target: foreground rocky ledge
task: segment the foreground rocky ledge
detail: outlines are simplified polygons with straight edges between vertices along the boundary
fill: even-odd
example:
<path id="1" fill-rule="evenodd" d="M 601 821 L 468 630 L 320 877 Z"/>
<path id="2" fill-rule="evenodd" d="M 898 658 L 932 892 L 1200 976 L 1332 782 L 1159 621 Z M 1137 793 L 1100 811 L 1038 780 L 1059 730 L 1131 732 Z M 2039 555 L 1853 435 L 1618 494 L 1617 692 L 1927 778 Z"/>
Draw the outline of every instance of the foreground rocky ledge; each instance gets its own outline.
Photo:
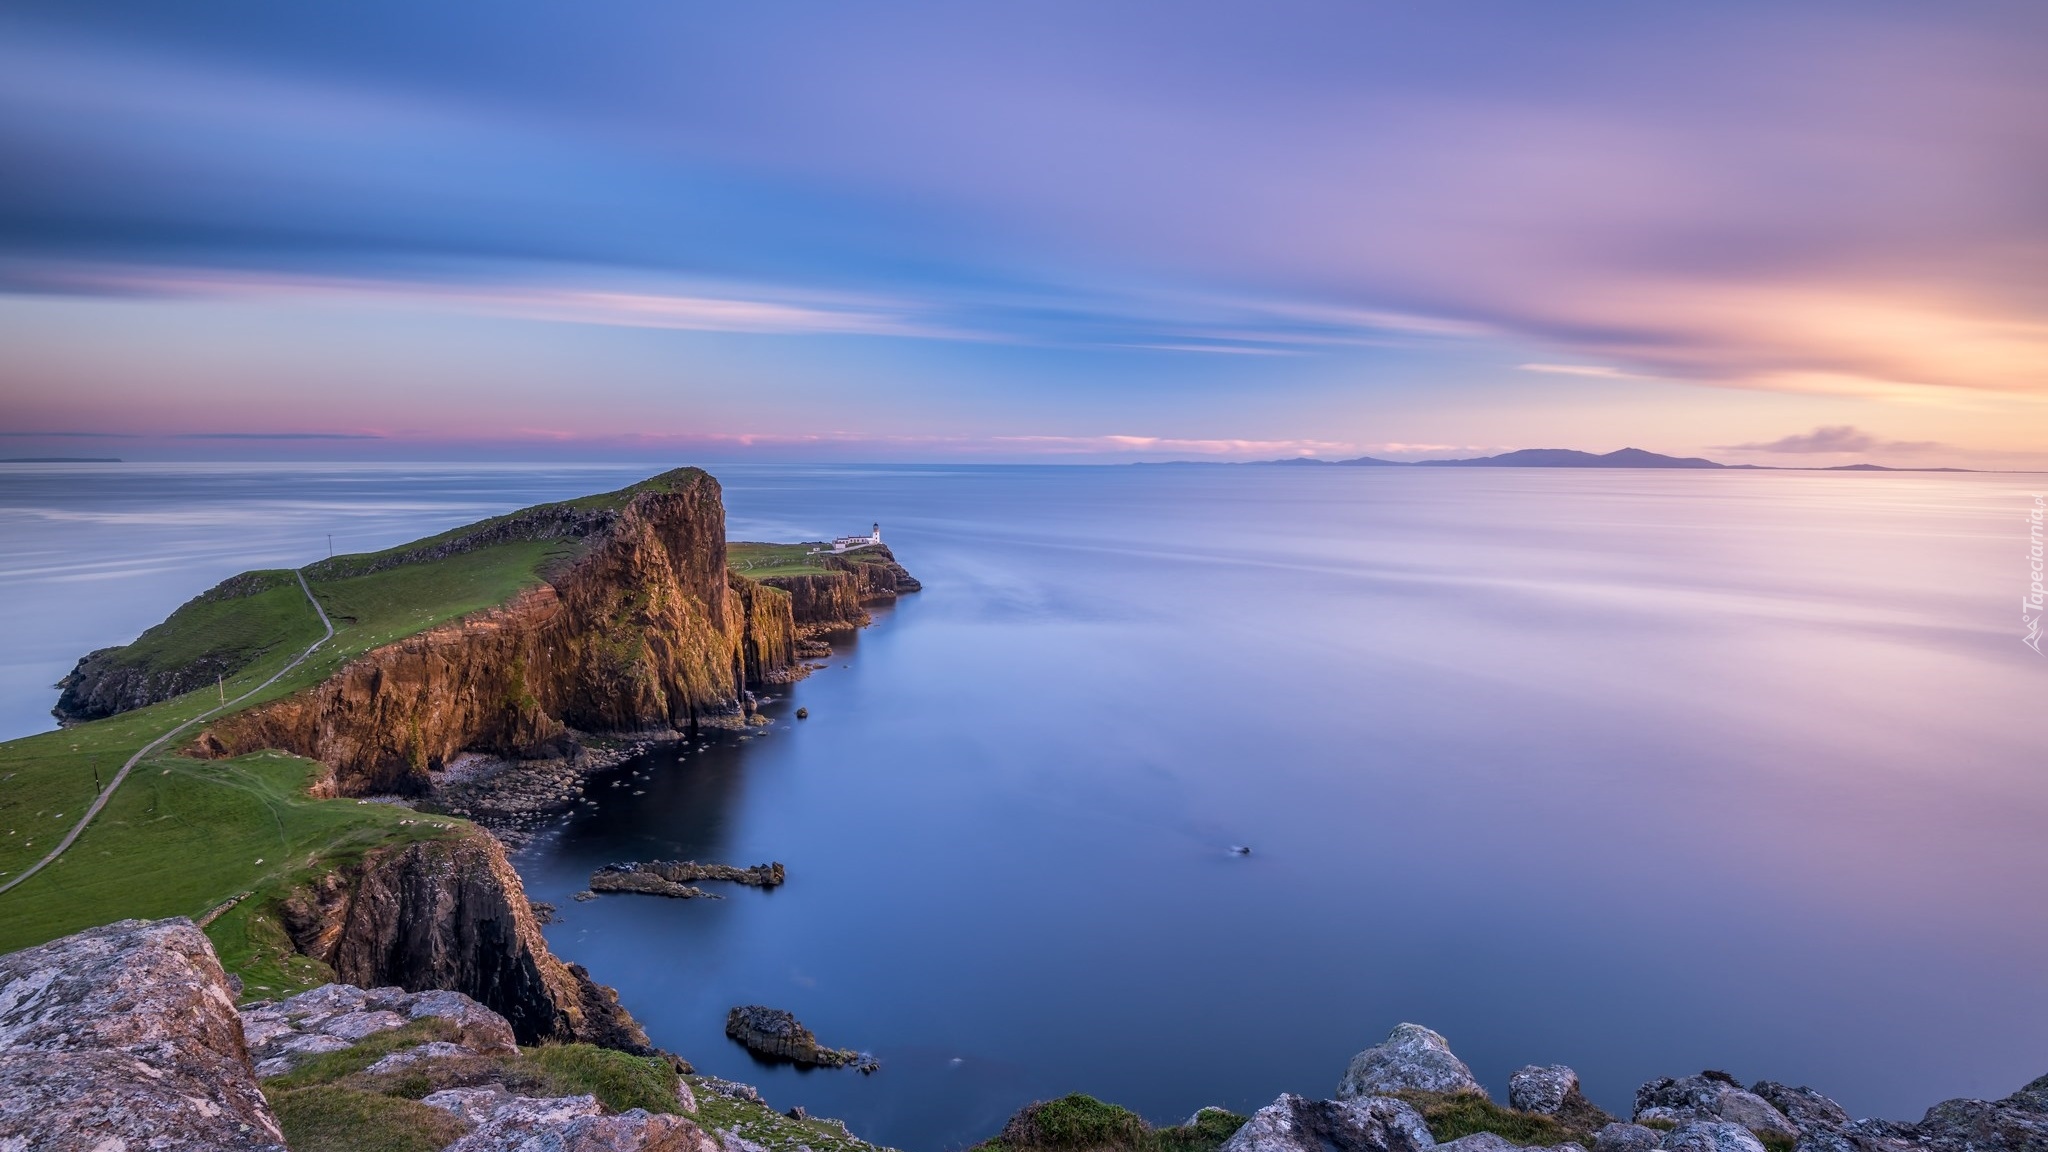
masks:
<path id="1" fill-rule="evenodd" d="M 206 938 L 183 918 L 156 922 L 124 921 L 0 958 L 0 1152 L 283 1151 L 289 1148 L 432 1148 L 458 1152 L 877 1152 L 835 1122 L 780 1115 L 745 1085 L 689 1076 L 681 1061 L 569 1043 L 520 1048 L 511 1022 L 461 993 L 327 985 L 278 1002 L 258 1002 L 239 1009 Z"/>
<path id="2" fill-rule="evenodd" d="M 0 1152 L 210 1149 L 253 1150 L 403 1146 L 481 1152 L 876 1152 L 835 1122 L 772 1111 L 752 1087 L 690 1074 L 682 1061 L 570 1042 L 520 1048 L 514 1023 L 462 993 L 328 985 L 279 1002 L 235 1007 L 231 985 L 203 934 L 182 918 L 157 922 L 123 921 L 0 958 Z M 1532 1144 L 1585 1152 L 2048 1152 L 2048 1075 L 1999 1100 L 1946 1100 L 1915 1123 L 1854 1118 L 1815 1089 L 1760 1080 L 1746 1088 L 1724 1071 L 1650 1080 L 1637 1090 L 1629 1120 L 1608 1116 L 1582 1094 L 1576 1073 L 1566 1065 L 1526 1066 L 1510 1077 L 1508 1104 L 1495 1103 L 1439 1033 L 1406 1023 L 1351 1061 L 1329 1100 L 1286 1094 L 1248 1118 L 1206 1108 L 1180 1126 L 1155 1130 L 1131 1112 L 1078 1095 L 1026 1107 L 985 1149 L 1000 1152 L 1501 1152 Z M 734 1010 L 727 1026 L 773 1055 L 823 1064 L 859 1063 L 856 1055 L 823 1048 L 790 1014 L 756 1006 Z"/>

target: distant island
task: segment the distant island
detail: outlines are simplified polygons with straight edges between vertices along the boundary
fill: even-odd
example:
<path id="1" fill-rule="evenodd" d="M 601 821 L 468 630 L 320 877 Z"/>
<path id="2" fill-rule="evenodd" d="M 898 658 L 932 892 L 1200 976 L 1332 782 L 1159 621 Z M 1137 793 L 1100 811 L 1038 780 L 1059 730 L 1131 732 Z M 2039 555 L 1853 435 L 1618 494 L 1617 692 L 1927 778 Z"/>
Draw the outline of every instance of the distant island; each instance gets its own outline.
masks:
<path id="1" fill-rule="evenodd" d="M 71 457 L 0 457 L 0 464 L 46 464 L 69 463 L 122 463 L 121 458 Z"/>
<path id="2" fill-rule="evenodd" d="M 1571 468 L 1770 470 L 1855 471 L 1969 472 L 1975 470 L 1959 468 L 1896 468 L 1866 463 L 1824 467 L 1804 466 L 1729 465 L 1698 457 L 1676 457 L 1628 447 L 1601 455 L 1573 449 L 1541 448 L 1518 450 L 1492 456 L 1459 459 L 1398 461 L 1363 456 L 1345 460 L 1325 460 L 1307 457 L 1247 462 L 1258 465 L 1318 465 L 1325 466 Z"/>

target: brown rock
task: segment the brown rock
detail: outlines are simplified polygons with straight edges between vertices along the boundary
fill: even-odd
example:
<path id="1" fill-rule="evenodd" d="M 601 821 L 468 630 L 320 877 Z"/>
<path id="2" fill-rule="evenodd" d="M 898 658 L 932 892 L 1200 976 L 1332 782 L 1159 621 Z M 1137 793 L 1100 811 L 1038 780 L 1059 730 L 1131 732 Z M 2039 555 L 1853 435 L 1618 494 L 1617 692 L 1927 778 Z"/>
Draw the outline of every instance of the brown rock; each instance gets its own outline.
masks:
<path id="1" fill-rule="evenodd" d="M 369 852 L 360 862 L 328 873 L 287 903 L 283 922 L 300 951 L 328 964 L 341 982 L 366 987 L 395 986 L 412 991 L 443 989 L 462 993 L 504 1017 L 522 1044 L 547 1040 L 584 1041 L 644 1054 L 653 1052 L 643 1031 L 617 1002 L 616 992 L 592 982 L 582 967 L 563 963 L 550 953 L 518 878 L 497 842 L 485 833 L 476 832 Z"/>

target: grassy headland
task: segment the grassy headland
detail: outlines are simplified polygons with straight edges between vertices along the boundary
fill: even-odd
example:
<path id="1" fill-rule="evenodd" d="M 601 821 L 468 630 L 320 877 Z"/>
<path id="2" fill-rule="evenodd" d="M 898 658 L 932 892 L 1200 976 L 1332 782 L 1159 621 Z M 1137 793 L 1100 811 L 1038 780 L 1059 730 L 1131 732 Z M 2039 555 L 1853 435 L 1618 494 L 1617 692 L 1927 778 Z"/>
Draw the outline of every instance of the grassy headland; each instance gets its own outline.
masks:
<path id="1" fill-rule="evenodd" d="M 206 927 L 226 966 L 244 978 L 250 996 L 271 995 L 321 982 L 315 963 L 297 955 L 266 909 L 274 896 L 375 846 L 447 833 L 464 822 L 382 804 L 312 798 L 305 789 L 319 765 L 275 751 L 210 762 L 177 754 L 183 737 L 141 761 L 78 842 L 50 866 L 0 897 L 0 953 L 124 917 L 200 916 L 237 897 L 246 897 Z M 308 585 L 333 622 L 335 636 L 304 662 L 238 707 L 247 708 L 312 688 L 362 653 L 505 602 L 581 551 L 576 517 L 613 511 L 641 492 L 666 490 L 695 471 L 681 469 L 616 492 L 521 511 L 380 552 L 326 559 L 305 569 Z M 165 732 L 218 706 L 224 692 L 209 677 L 206 686 L 135 710 L 0 744 L 0 882 L 20 872 L 53 848 L 124 761 Z M 132 667 L 172 668 L 204 659 L 220 664 L 226 699 L 257 687 L 322 635 L 321 623 L 289 569 L 246 573 L 199 597 L 110 658 Z"/>

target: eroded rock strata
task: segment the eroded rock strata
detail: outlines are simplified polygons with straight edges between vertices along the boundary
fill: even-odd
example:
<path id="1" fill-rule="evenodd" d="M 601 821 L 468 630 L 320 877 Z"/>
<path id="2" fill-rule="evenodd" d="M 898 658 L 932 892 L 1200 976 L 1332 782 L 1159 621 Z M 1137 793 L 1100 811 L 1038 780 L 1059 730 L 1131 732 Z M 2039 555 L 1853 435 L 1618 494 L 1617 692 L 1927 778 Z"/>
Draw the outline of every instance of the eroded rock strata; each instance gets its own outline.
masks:
<path id="1" fill-rule="evenodd" d="M 609 864 L 593 873 L 588 886 L 591 891 L 647 894 L 675 898 L 718 898 L 693 885 L 705 881 L 720 881 L 765 888 L 776 888 L 785 882 L 785 867 L 779 862 L 745 868 L 716 864 L 702 864 L 692 861 L 647 861 Z"/>
<path id="2" fill-rule="evenodd" d="M 877 1065 L 872 1058 L 853 1050 L 827 1048 L 818 1043 L 816 1037 L 789 1012 L 757 1005 L 731 1008 L 725 1027 L 726 1035 L 757 1054 L 803 1065 L 826 1067 L 854 1067 L 866 1072 L 874 1071 Z"/>
<path id="3" fill-rule="evenodd" d="M 281 916 L 297 950 L 330 966 L 339 981 L 365 987 L 395 986 L 409 990 L 442 989 L 463 993 L 506 1018 L 522 1043 L 572 1039 L 635 1052 L 652 1052 L 643 1030 L 619 1004 L 615 992 L 592 981 L 582 966 L 563 963 L 549 951 L 518 878 L 497 841 L 478 830 L 454 836 L 373 850 L 357 862 L 327 872 L 285 902 Z"/>
<path id="4" fill-rule="evenodd" d="M 739 720 L 749 708 L 748 688 L 789 667 L 797 633 L 787 594 L 776 588 L 739 585 L 726 566 L 723 507 L 718 483 L 702 471 L 687 468 L 660 478 L 616 508 L 556 526 L 581 540 L 580 554 L 503 605 L 371 650 L 307 692 L 238 713 L 213 725 L 192 747 L 200 755 L 229 756 L 275 747 L 320 760 L 334 771 L 333 789 L 341 795 L 422 791 L 431 773 L 465 749 L 526 756 L 561 747 L 573 729 L 607 732 L 674 732 L 706 722 Z M 494 523 L 492 541 L 519 526 L 515 517 Z M 441 550 L 463 546 L 454 538 L 433 545 Z"/>

